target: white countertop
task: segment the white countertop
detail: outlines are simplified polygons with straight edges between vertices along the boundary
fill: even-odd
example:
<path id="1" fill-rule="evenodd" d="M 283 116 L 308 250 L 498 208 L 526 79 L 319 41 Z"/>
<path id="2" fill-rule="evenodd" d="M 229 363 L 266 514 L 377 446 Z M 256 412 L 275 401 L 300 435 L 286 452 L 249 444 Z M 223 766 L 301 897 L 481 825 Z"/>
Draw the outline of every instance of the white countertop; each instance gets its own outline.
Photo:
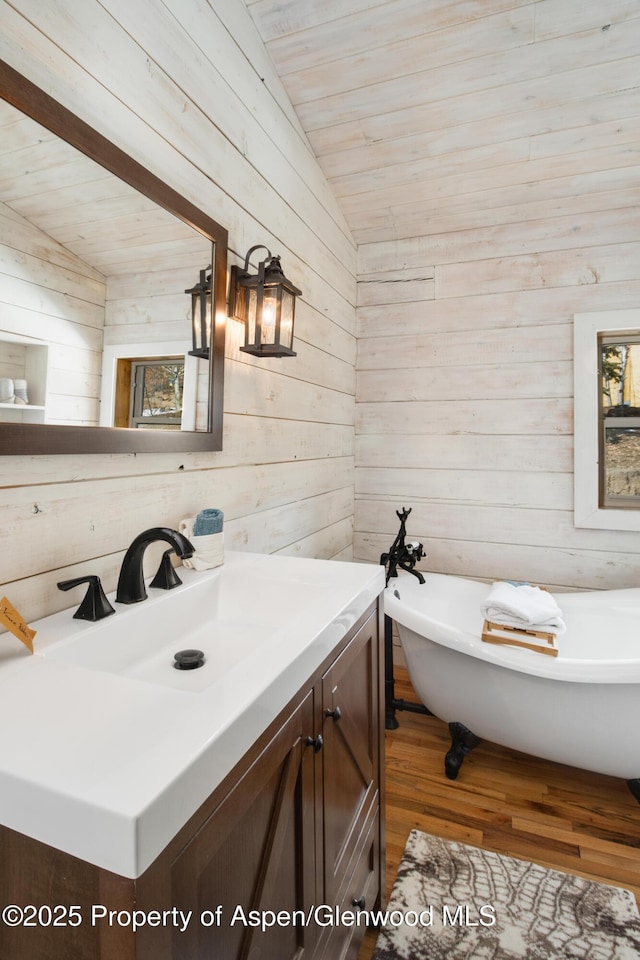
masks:
<path id="1" fill-rule="evenodd" d="M 29 625 L 37 630 L 32 657 L 10 633 L 0 637 L 0 823 L 120 875 L 133 878 L 141 875 L 324 660 L 384 587 L 384 568 L 374 565 L 228 552 L 223 566 L 203 574 L 179 568 L 183 585 L 171 591 L 150 590 L 146 602 L 128 606 L 113 603 L 118 613 L 97 624 L 72 619 L 77 603 L 68 610 Z M 164 652 L 143 674 L 137 668 L 119 672 L 118 663 L 99 669 L 79 663 L 65 649 L 88 651 L 112 640 L 114 652 L 130 628 L 143 633 L 145 617 L 160 614 L 168 623 L 180 592 L 182 605 L 212 589 L 210 633 L 218 627 L 216 609 L 231 628 L 228 596 L 241 605 L 244 630 L 228 630 L 223 646 L 198 671 L 174 671 Z M 201 645 L 190 629 L 172 641 L 172 651 Z M 200 615 L 201 601 L 191 607 Z"/>

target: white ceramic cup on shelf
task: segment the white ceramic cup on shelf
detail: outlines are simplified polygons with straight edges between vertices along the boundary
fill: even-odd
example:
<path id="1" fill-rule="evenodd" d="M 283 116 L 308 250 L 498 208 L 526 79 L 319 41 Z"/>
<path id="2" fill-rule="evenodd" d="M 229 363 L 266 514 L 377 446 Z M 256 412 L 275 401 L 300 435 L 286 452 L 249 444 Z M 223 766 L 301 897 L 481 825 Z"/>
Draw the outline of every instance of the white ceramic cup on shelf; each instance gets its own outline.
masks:
<path id="1" fill-rule="evenodd" d="M 15 379 L 14 382 L 15 402 L 20 404 L 27 405 L 29 402 L 27 391 L 27 383 L 26 379 Z"/>
<path id="2" fill-rule="evenodd" d="M 15 388 L 13 379 L 8 377 L 0 377 L 0 403 L 13 403 L 15 398 Z"/>

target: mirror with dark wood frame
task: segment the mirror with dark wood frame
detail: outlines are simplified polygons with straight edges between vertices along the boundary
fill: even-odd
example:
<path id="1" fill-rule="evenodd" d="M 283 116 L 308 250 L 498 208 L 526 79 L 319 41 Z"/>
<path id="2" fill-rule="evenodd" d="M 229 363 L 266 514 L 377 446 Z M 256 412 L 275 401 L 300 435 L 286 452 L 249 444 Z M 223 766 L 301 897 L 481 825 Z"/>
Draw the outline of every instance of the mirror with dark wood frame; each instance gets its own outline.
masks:
<path id="1" fill-rule="evenodd" d="M 188 257 L 189 275 L 196 284 L 200 270 L 210 269 L 212 280 L 211 342 L 208 361 L 198 359 L 197 364 L 205 364 L 205 376 L 200 375 L 203 413 L 200 417 L 201 429 L 148 429 L 38 422 L 0 421 L 0 455 L 70 454 L 75 453 L 142 453 L 220 450 L 222 446 L 222 419 L 225 327 L 226 321 L 227 231 L 223 227 L 6 63 L 0 60 L 0 99 L 15 108 L 64 143 L 59 145 L 68 151 L 67 145 L 82 153 L 82 162 L 93 161 L 124 184 L 130 196 L 139 196 L 141 208 L 154 206 L 149 219 L 170 215 L 181 223 L 170 231 L 173 236 L 187 231 L 197 239 L 199 246 L 191 264 L 192 241 L 188 242 L 179 255 L 170 247 L 170 256 L 181 258 L 183 266 Z M 140 250 L 146 241 L 160 243 L 162 237 L 155 235 L 139 243 Z M 37 339 L 46 344 L 47 333 L 39 330 Z M 189 301 L 183 284 L 180 291 L 186 305 Z M 137 227 L 144 220 L 141 215 L 133 218 Z M 150 357 L 154 355 L 154 341 L 148 344 Z M 11 203 L 7 201 L 8 216 L 12 215 Z M 75 201 L 67 201 L 71 209 Z"/>

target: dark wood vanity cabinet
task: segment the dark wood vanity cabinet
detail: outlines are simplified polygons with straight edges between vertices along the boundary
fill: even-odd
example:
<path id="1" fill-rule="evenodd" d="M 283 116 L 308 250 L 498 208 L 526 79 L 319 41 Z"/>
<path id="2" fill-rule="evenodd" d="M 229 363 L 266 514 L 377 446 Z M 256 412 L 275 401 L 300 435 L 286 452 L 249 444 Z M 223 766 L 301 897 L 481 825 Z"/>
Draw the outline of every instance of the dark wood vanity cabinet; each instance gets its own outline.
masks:
<path id="1" fill-rule="evenodd" d="M 381 768 L 383 732 L 379 611 L 374 603 L 250 751 L 138 880 L 120 878 L 5 830 L 28 845 L 34 865 L 39 847 L 44 861 L 51 855 L 63 870 L 48 869 L 46 902 L 69 902 L 66 886 L 74 869 L 87 880 L 87 905 L 112 895 L 116 909 L 192 912 L 185 931 L 173 925 L 144 926 L 134 935 L 127 930 L 89 928 L 41 931 L 43 939 L 0 928 L 0 954 L 16 960 L 68 960 L 189 960 L 354 960 L 366 927 L 355 919 L 360 911 L 379 907 L 383 893 L 384 858 Z M 18 889 L 0 880 L 0 893 L 6 903 L 31 902 L 28 884 L 19 880 Z M 74 885 L 74 903 L 79 903 L 79 884 Z"/>
<path id="2" fill-rule="evenodd" d="M 379 693 L 378 633 L 376 616 L 372 615 L 321 678 L 323 746 L 321 754 L 322 813 L 320 847 L 323 866 L 323 904 L 338 906 L 343 913 L 357 913 L 380 905 L 380 895 L 383 890 L 381 838 L 380 834 L 382 819 L 380 759 L 382 750 L 379 717 L 383 703 Z M 366 927 L 337 923 L 321 928 L 319 956 L 333 959 L 354 954 Z"/>
<path id="3" fill-rule="evenodd" d="M 185 932 L 174 931 L 141 937 L 141 956 L 168 958 L 175 960 L 202 960 L 209 957 L 238 958 L 260 957 L 269 960 L 312 957 L 314 942 L 314 928 L 282 921 L 306 914 L 314 900 L 315 889 L 313 837 L 314 833 L 314 753 L 306 740 L 313 728 L 313 695 L 311 691 L 285 722 L 239 782 L 232 789 L 170 863 L 154 866 L 140 882 L 141 894 L 149 884 L 150 901 L 192 912 L 193 918 Z"/>

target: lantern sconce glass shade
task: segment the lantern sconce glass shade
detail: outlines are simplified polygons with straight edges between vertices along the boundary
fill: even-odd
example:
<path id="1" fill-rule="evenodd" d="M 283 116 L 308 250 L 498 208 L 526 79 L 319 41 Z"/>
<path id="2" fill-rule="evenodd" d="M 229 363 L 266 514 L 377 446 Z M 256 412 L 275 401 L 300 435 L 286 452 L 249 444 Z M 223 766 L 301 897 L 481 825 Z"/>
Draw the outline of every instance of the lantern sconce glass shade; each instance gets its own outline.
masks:
<path id="1" fill-rule="evenodd" d="M 211 265 L 205 270 L 201 270 L 199 276 L 199 282 L 193 287 L 184 291 L 192 297 L 191 308 L 193 349 L 189 351 L 189 355 L 209 360 L 209 352 L 212 324 L 212 273 L 207 274 L 207 270 L 211 270 Z"/>
<path id="2" fill-rule="evenodd" d="M 286 278 L 282 270 L 279 256 L 272 256 L 269 250 L 262 245 L 256 245 L 247 252 L 243 269 L 236 266 L 231 268 L 229 315 L 245 324 L 245 344 L 239 350 L 260 357 L 278 357 L 297 356 L 292 348 L 296 297 L 301 295 L 301 291 Z M 256 249 L 266 250 L 267 256 L 259 263 L 257 275 L 249 273 L 249 258 Z"/>

